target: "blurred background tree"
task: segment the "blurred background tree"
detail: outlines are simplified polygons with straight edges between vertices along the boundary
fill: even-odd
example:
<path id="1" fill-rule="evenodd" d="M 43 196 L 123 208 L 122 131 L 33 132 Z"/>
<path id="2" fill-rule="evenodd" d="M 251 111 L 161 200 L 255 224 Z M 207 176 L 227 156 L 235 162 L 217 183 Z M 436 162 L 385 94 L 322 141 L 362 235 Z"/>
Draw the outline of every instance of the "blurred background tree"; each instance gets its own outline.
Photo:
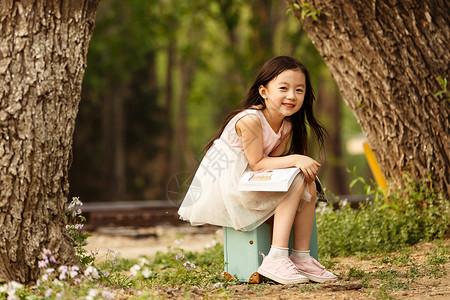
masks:
<path id="1" fill-rule="evenodd" d="M 361 136 L 361 130 L 352 114 L 341 100 L 337 87 L 322 59 L 294 16 L 286 13 L 287 7 L 282 1 L 204 0 L 174 2 L 175 0 L 104 0 L 100 4 L 97 16 L 96 27 L 89 50 L 87 67 L 73 145 L 74 158 L 70 174 L 71 196 L 80 196 L 85 202 L 167 199 L 168 183 L 174 178 L 184 180 L 194 173 L 203 154 L 204 146 L 217 130 L 228 112 L 241 101 L 264 61 L 276 55 L 289 55 L 297 57 L 308 66 L 318 98 L 316 108 L 330 135 L 326 145 L 326 153 L 321 157 L 311 153 L 323 163 L 319 176 L 331 192 L 338 195 L 349 194 L 346 168 L 357 167 L 358 173 L 365 177 L 371 177 L 363 153 L 349 154 L 346 146 L 349 140 Z"/>

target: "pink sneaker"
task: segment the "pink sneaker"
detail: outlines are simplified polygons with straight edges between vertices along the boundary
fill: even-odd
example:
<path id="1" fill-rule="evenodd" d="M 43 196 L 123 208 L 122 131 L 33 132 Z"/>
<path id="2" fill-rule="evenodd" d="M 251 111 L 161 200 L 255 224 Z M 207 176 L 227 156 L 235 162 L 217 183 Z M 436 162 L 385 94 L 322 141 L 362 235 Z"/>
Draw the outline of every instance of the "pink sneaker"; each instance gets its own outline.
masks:
<path id="1" fill-rule="evenodd" d="M 273 261 L 267 256 L 265 256 L 261 251 L 260 253 L 263 257 L 263 261 L 261 265 L 258 269 L 258 273 L 265 277 L 282 284 L 289 284 L 304 283 L 310 281 L 306 276 L 301 275 L 291 260 L 287 257 L 279 260 Z"/>
<path id="2" fill-rule="evenodd" d="M 324 283 L 324 282 L 337 280 L 337 276 L 330 272 L 326 270 L 324 266 L 321 265 L 318 261 L 311 257 L 307 261 L 302 261 L 295 259 L 292 255 L 289 257 L 296 267 L 300 274 L 304 275 L 310 280 L 315 282 Z"/>

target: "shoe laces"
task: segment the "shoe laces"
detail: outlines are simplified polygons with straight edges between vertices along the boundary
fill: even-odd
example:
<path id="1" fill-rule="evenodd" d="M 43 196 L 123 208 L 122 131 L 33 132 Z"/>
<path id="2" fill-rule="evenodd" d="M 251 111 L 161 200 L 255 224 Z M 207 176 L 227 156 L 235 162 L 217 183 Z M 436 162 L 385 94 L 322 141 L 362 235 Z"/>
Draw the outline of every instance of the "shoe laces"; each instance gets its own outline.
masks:
<path id="1" fill-rule="evenodd" d="M 294 273 L 298 273 L 299 275 L 299 272 L 297 268 L 293 262 L 292 263 L 291 259 L 288 258 L 284 260 L 283 263 L 288 269 L 289 271 L 293 271 Z"/>

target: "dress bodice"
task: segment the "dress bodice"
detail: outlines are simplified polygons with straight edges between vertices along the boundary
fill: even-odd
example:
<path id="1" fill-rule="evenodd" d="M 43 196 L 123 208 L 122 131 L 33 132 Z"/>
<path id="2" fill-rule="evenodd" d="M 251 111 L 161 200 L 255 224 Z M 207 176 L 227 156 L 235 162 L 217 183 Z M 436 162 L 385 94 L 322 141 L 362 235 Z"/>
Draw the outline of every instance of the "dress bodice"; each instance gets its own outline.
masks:
<path id="1" fill-rule="evenodd" d="M 229 145 L 229 146 L 243 150 L 242 137 L 238 136 L 236 130 L 236 123 L 243 117 L 249 114 L 253 114 L 259 117 L 261 123 L 263 135 L 263 149 L 264 155 L 268 156 L 275 148 L 279 146 L 282 140 L 291 132 L 292 126 L 290 122 L 286 120 L 284 120 L 278 132 L 275 132 L 270 125 L 261 110 L 260 110 L 255 106 L 252 107 L 241 112 L 234 116 L 226 126 L 223 132 L 220 137 L 220 139 Z"/>

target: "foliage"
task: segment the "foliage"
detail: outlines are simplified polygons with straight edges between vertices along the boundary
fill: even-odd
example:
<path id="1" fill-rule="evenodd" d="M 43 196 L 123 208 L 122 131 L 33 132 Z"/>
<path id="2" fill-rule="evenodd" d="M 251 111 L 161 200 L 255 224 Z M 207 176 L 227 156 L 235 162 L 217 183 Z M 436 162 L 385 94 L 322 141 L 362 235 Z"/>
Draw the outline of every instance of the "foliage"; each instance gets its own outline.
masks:
<path id="1" fill-rule="evenodd" d="M 444 95 L 444 99 L 442 100 L 440 100 L 444 103 L 450 101 L 450 95 L 447 88 L 447 78 L 443 78 L 439 76 L 435 79 L 441 84 L 442 88 L 442 90 L 440 90 L 434 94 L 437 97 L 441 95 Z"/>
<path id="2" fill-rule="evenodd" d="M 432 278 L 441 278 L 447 274 L 446 269 L 444 264 L 450 260 L 450 246 L 441 240 L 435 240 L 435 246 L 432 251 L 426 253 L 427 258 L 424 264 L 419 264 L 411 256 L 412 248 L 408 247 L 403 248 L 397 253 L 387 253 L 379 260 L 375 262 L 381 265 L 385 265 L 383 269 L 375 271 L 364 271 L 363 269 L 351 267 L 343 277 L 349 280 L 354 279 L 360 279 L 363 287 L 367 289 L 370 294 L 380 299 L 386 299 L 391 298 L 390 292 L 394 291 L 410 289 L 410 285 L 416 281 L 419 277 Z M 393 266 L 402 267 L 400 270 L 398 268 L 394 269 Z"/>
<path id="3" fill-rule="evenodd" d="M 177 173 L 192 173 L 197 164 L 194 157 L 200 157 L 207 142 L 219 127 L 225 116 L 240 102 L 262 63 L 274 55 L 291 55 L 300 58 L 309 68 L 315 91 L 326 89 L 334 83 L 323 60 L 293 14 L 283 15 L 286 5 L 279 1 L 254 1 L 230 0 L 216 1 L 132 0 L 125 2 L 118 0 L 104 0 L 99 4 L 95 31 L 90 44 L 87 67 L 83 83 L 83 90 L 74 137 L 74 159 L 70 172 L 71 194 L 81 196 L 86 202 L 109 200 L 116 194 L 108 195 L 108 190 L 114 185 L 107 169 L 121 158 L 125 164 L 123 171 L 126 182 L 126 194 L 119 200 L 162 199 L 166 197 L 165 187 L 170 178 Z M 123 157 L 112 157 L 118 144 L 109 142 L 106 137 L 121 137 L 123 144 Z M 306 3 L 298 4 L 308 18 L 321 14 Z M 340 126 L 343 132 L 352 126 L 361 132 L 354 118 L 345 126 Z M 110 112 L 113 99 L 121 104 L 121 108 Z M 186 145 L 178 145 L 180 134 L 186 138 Z M 124 125 L 123 130 L 114 129 L 122 120 Z M 320 117 L 326 122 L 332 117 L 328 114 Z M 349 165 L 347 158 L 339 165 Z"/>
<path id="4" fill-rule="evenodd" d="M 306 17 L 310 17 L 314 20 L 317 20 L 317 17 L 319 17 L 321 13 L 321 10 L 319 9 L 313 9 L 310 5 L 310 4 L 306 2 L 301 2 L 303 3 L 299 4 L 297 2 L 289 6 L 287 13 L 291 12 L 289 11 L 297 10 L 301 11 L 301 19 L 303 19 Z"/>
<path id="5" fill-rule="evenodd" d="M 440 194 L 434 192 L 429 182 L 425 186 L 411 182 L 409 190 L 374 197 L 373 205 L 365 204 L 358 210 L 350 209 L 348 204 L 342 203 L 339 211 L 333 211 L 330 206 L 320 207 L 318 213 L 318 224 L 321 261 L 332 269 L 340 269 L 339 262 L 327 260 L 322 257 L 360 252 L 367 254 L 385 253 L 376 263 L 388 266 L 373 272 L 353 267 L 338 277 L 350 280 L 360 280 L 363 287 L 376 298 L 390 298 L 390 291 L 405 290 L 420 277 L 441 278 L 447 274 L 445 266 L 450 260 L 450 247 L 445 241 L 435 240 L 435 246 L 427 253 L 425 262 L 419 265 L 411 255 L 412 248 L 400 246 L 414 243 L 420 240 L 434 239 L 442 237 L 448 222 L 448 207 L 441 202 Z M 223 245 L 214 241 L 206 246 L 203 252 L 195 253 L 178 248 L 169 247 L 166 252 L 159 252 L 153 257 L 142 257 L 138 259 L 121 259 L 118 251 L 107 249 L 106 257 L 102 259 L 93 254 L 89 256 L 84 248 L 87 236 L 75 240 L 74 246 L 82 258 L 91 257 L 82 270 L 77 266 L 60 266 L 50 250 L 44 249 L 38 263 L 41 276 L 34 286 L 26 286 L 12 281 L 0 286 L 0 299 L 105 299 L 128 298 L 141 299 L 170 297 L 171 291 L 178 291 L 187 297 L 193 292 L 198 291 L 191 288 L 202 288 L 206 298 L 210 294 L 223 298 L 232 297 L 238 290 L 227 288 L 237 282 L 229 281 L 222 276 L 224 268 Z M 330 239 L 323 239 L 324 220 L 331 221 L 338 233 L 331 233 L 334 240 L 344 240 L 343 234 L 350 237 L 361 236 L 368 242 L 363 252 L 356 242 L 346 249 L 344 244 L 333 244 L 332 247 L 344 247 L 339 253 L 331 252 L 329 247 Z M 271 285 L 262 284 L 257 286 L 249 285 L 247 289 L 259 295 L 269 289 Z M 69 206 L 70 216 L 79 218 L 81 210 L 73 212 L 72 208 L 82 205 L 78 198 L 74 198 Z M 310 284 L 298 286 L 299 292 L 309 292 L 322 289 L 320 285 Z M 381 235 L 377 249 L 372 241 L 376 235 Z M 394 218 L 401 220 L 391 226 L 387 226 L 382 222 L 393 222 Z M 385 239 L 392 238 L 393 247 L 387 247 Z M 84 236 L 68 227 L 73 236 Z M 395 249 L 401 249 L 400 253 L 386 253 Z M 424 231 L 419 239 L 418 233 L 420 229 Z M 406 191 L 413 201 L 404 196 Z M 424 230 L 424 225 L 434 229 Z M 397 230 L 399 226 L 407 231 Z M 377 194 L 378 190 L 370 189 Z M 405 218 L 411 219 L 408 223 Z"/>
<path id="6" fill-rule="evenodd" d="M 81 213 L 81 208 L 74 210 L 75 207 L 80 207 L 84 204 L 79 200 L 79 197 L 73 197 L 71 202 L 68 206 L 67 210 L 66 215 L 70 224 L 66 225 L 66 229 L 73 240 L 73 246 L 75 250 L 75 253 L 82 266 L 86 267 L 92 263 L 96 258 L 91 254 L 84 248 L 87 244 L 87 239 L 92 235 L 86 232 L 84 234 L 82 231 L 86 219 Z"/>
<path id="7" fill-rule="evenodd" d="M 223 246 L 218 243 L 199 253 L 194 253 L 171 247 L 166 252 L 159 252 L 152 258 L 142 257 L 136 260 L 118 258 L 118 252 L 110 249 L 104 262 L 97 261 L 97 267 L 87 267 L 84 271 L 68 266 L 53 267 L 55 263 L 50 250 L 45 250 L 40 258 L 40 268 L 43 272 L 35 286 L 27 286 L 14 282 L 0 285 L 0 299 L 149 299 L 166 299 L 181 295 L 188 297 L 194 292 L 197 296 L 204 295 L 204 298 L 226 298 L 241 297 L 243 290 L 246 295 L 262 295 L 266 292 L 270 293 L 274 286 L 270 284 L 239 286 L 227 281 L 220 275 L 223 270 Z M 391 292 L 396 291 L 407 290 L 420 278 L 429 278 L 440 279 L 447 275 L 446 265 L 450 260 L 450 246 L 444 241 L 436 240 L 431 250 L 425 253 L 427 259 L 419 264 L 416 257 L 410 255 L 414 250 L 410 247 L 403 248 L 397 253 L 386 253 L 372 262 L 377 268 L 352 267 L 346 270 L 338 263 L 332 269 L 343 282 L 360 282 L 363 288 L 363 292 L 376 298 L 391 298 Z M 323 291 L 323 285 L 313 283 L 286 287 L 303 292 Z M 126 284 L 119 284 L 111 280 L 105 280 L 104 276 L 126 279 Z M 178 292 L 174 296 L 171 292 Z"/>
<path id="8" fill-rule="evenodd" d="M 144 277 L 149 279 L 148 285 L 153 286 L 175 286 L 186 285 L 205 286 L 225 281 L 221 274 L 224 270 L 223 253 L 223 246 L 218 243 L 206 249 L 201 253 L 197 254 L 177 248 L 171 249 L 164 253 L 158 252 L 152 260 L 141 261 L 141 264 L 135 266 L 135 269 L 140 271 L 137 274 L 138 277 Z M 145 276 L 146 271 L 149 276 Z"/>
<path id="9" fill-rule="evenodd" d="M 442 193 L 434 190 L 431 178 L 420 181 L 414 181 L 409 177 L 405 177 L 406 186 L 405 190 L 393 191 L 386 195 L 380 189 L 367 185 L 363 178 L 358 177 L 351 184 L 364 183 L 365 189 L 373 199 L 360 204 L 359 209 L 352 209 L 346 200 L 340 201 L 338 210 L 333 210 L 333 203 L 320 204 L 317 213 L 317 223 L 320 255 L 330 257 L 352 255 L 365 255 L 389 252 L 423 241 L 429 241 L 443 238 L 449 229 L 450 215 L 450 205 L 448 199 L 445 199 Z"/>

